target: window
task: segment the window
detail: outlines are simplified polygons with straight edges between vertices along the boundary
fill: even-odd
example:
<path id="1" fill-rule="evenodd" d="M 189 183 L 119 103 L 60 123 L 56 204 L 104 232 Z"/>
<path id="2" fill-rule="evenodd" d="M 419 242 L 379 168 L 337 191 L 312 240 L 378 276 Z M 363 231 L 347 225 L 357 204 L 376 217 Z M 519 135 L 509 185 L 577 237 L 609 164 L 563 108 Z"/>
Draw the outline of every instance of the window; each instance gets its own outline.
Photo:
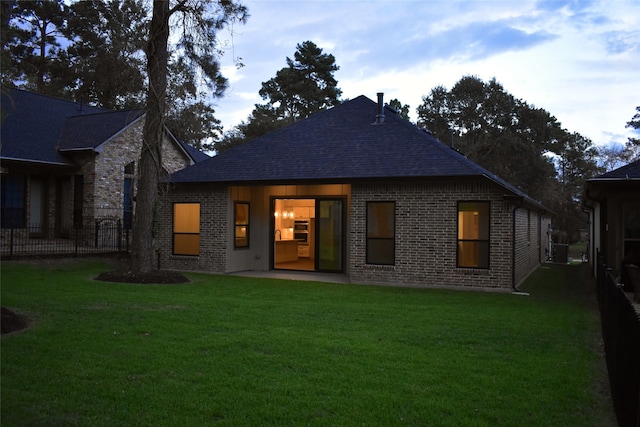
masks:
<path id="1" fill-rule="evenodd" d="M 174 207 L 173 232 L 173 254 L 178 255 L 199 255 L 200 211 L 200 203 L 176 203 Z"/>
<path id="2" fill-rule="evenodd" d="M 366 264 L 395 265 L 395 202 L 367 202 L 367 219 Z"/>
<path id="3" fill-rule="evenodd" d="M 640 204 L 624 204 L 624 223 L 623 227 L 624 249 L 624 258 L 631 257 L 631 258 L 640 256 Z"/>
<path id="4" fill-rule="evenodd" d="M 249 248 L 249 203 L 243 202 L 235 202 L 234 239 L 234 248 Z"/>
<path id="5" fill-rule="evenodd" d="M 84 192 L 84 180 L 82 175 L 75 175 L 74 178 L 74 189 L 73 212 L 73 218 L 74 228 L 78 229 L 82 228 L 83 222 L 83 214 Z"/>
<path id="6" fill-rule="evenodd" d="M 0 202 L 1 210 L 1 228 L 25 228 L 25 182 L 24 178 L 15 176 L 7 176 L 3 175 L 1 181 L 1 198 Z"/>
<path id="7" fill-rule="evenodd" d="M 131 162 L 124 166 L 124 172 L 123 204 L 123 223 L 124 229 L 132 229 L 133 217 L 133 201 L 134 189 L 135 167 L 135 162 Z"/>
<path id="8" fill-rule="evenodd" d="M 458 207 L 458 248 L 457 263 L 458 267 L 481 268 L 489 268 L 489 222 L 490 202 L 459 202 Z"/>

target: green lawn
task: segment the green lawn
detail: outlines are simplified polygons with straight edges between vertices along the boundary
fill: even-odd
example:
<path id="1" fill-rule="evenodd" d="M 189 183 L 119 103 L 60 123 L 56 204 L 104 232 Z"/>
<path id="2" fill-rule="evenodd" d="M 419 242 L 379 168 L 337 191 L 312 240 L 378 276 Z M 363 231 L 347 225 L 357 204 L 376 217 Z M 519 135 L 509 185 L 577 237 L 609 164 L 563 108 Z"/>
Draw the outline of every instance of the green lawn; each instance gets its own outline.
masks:
<path id="1" fill-rule="evenodd" d="M 192 283 L 179 285 L 143 285 L 96 282 L 92 278 L 107 268 L 103 263 L 80 261 L 76 263 L 54 263 L 36 268 L 31 263 L 2 263 L 1 304 L 32 318 L 30 329 L 1 337 L 1 423 L 3 427 L 36 425 L 135 426 L 354 425 L 382 426 L 405 425 L 454 426 L 610 426 L 612 417 L 600 352 L 598 315 L 592 298 L 580 276 L 580 266 L 543 266 L 521 287 L 532 296 L 487 293 L 363 286 L 191 274 Z"/>

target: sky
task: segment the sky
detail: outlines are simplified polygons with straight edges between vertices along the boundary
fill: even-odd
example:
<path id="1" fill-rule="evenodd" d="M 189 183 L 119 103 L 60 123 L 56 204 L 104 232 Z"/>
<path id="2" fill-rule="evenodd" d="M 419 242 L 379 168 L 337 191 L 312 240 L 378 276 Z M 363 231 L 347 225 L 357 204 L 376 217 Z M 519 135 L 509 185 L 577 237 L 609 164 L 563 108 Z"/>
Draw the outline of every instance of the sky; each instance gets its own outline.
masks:
<path id="1" fill-rule="evenodd" d="M 237 24 L 219 34 L 225 52 L 222 58 L 223 73 L 229 80 L 229 88 L 224 98 L 212 102 L 225 131 L 247 119 L 256 104 L 265 102 L 258 96 L 261 85 L 286 66 L 286 57 L 293 58 L 298 44 L 308 40 L 335 57 L 339 70 L 334 73 L 344 100 L 364 95 L 376 101 L 376 93 L 383 92 L 385 101 L 396 99 L 410 106 L 410 117 L 414 122 L 417 118 L 415 110 L 435 86 L 450 88 L 464 76 L 474 75 L 486 82 L 494 78 L 512 95 L 555 116 L 565 129 L 591 139 L 596 145 L 623 144 L 635 133 L 626 124 L 634 115 L 636 106 L 640 106 L 640 0 L 466 0 L 462 1 L 432 0 L 373 0 L 363 1 L 341 0 L 243 0 L 251 15 L 245 25 Z M 245 66 L 236 67 L 238 60 Z"/>

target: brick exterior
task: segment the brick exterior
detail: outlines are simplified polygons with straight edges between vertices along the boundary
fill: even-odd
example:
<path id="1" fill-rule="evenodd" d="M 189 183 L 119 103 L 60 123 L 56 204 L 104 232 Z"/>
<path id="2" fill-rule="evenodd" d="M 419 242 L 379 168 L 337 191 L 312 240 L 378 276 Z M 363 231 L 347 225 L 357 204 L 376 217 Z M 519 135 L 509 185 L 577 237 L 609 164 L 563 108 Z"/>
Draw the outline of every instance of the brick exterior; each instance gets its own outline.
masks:
<path id="1" fill-rule="evenodd" d="M 229 239 L 227 231 L 228 227 L 229 196 L 227 187 L 221 186 L 201 185 L 183 186 L 179 188 L 165 188 L 159 204 L 158 213 L 157 247 L 160 252 L 161 268 L 191 271 L 205 271 L 217 273 L 226 273 L 226 257 Z M 200 203 L 200 256 L 193 256 L 173 255 L 173 203 Z"/>
<path id="2" fill-rule="evenodd" d="M 357 283 L 382 283 L 391 285 L 416 286 L 472 287 L 502 289 L 510 289 L 512 251 L 510 210 L 494 187 L 482 182 L 466 182 L 438 181 L 412 184 L 373 184 L 352 186 L 350 252 L 350 279 Z M 457 207 L 459 201 L 490 201 L 490 269 L 457 268 Z M 366 201 L 396 201 L 396 264 L 392 266 L 366 265 Z"/>
<path id="3" fill-rule="evenodd" d="M 136 174 L 138 173 L 137 166 L 141 151 L 144 120 L 140 119 L 103 144 L 99 154 L 94 157 L 94 161 L 84 165 L 85 170 L 85 191 L 89 193 L 85 197 L 93 195 L 93 203 L 87 200 L 86 206 L 95 208 L 95 216 L 122 216 L 124 189 L 124 167 L 131 162 L 136 162 Z M 180 170 L 189 165 L 189 161 L 184 154 L 179 151 L 174 144 L 165 137 L 162 147 L 162 163 L 165 170 L 170 173 Z"/>
<path id="4" fill-rule="evenodd" d="M 129 163 L 138 161 L 141 151 L 144 116 L 102 144 L 96 152 L 85 150 L 68 153 L 79 167 L 73 170 L 69 168 L 57 170 L 43 166 L 35 165 L 22 169 L 12 168 L 7 171 L 13 175 L 24 176 L 26 180 L 25 207 L 27 225 L 37 223 L 41 225 L 41 237 L 66 237 L 72 232 L 71 227 L 73 223 L 74 206 L 82 205 L 82 219 L 85 226 L 93 223 L 96 218 L 107 217 L 122 219 L 123 215 L 124 187 L 124 167 Z M 189 165 L 192 161 L 171 141 L 165 137 L 162 149 L 163 170 L 172 173 Z M 40 224 L 31 214 L 31 204 L 32 182 L 37 179 L 44 182 L 44 223 Z M 78 175 L 83 177 L 83 191 L 81 204 L 74 200 L 75 190 L 75 179 Z M 9 231 L 2 230 L 3 240 Z"/>
<path id="5" fill-rule="evenodd" d="M 504 190 L 489 181 L 451 180 L 432 180 L 400 183 L 355 183 L 350 185 L 350 192 L 345 241 L 347 262 L 345 272 L 353 283 L 395 285 L 399 286 L 460 288 L 511 291 L 514 278 L 517 284 L 539 265 L 542 241 L 540 235 L 542 217 L 537 213 L 524 208 L 518 208 L 504 198 Z M 229 223 L 233 206 L 233 197 L 228 187 L 199 184 L 181 184 L 173 186 L 163 199 L 159 217 L 158 243 L 161 253 L 162 268 L 220 273 L 256 269 L 255 258 L 251 257 L 231 268 L 228 257 L 233 244 L 233 227 Z M 489 269 L 457 268 L 458 206 L 459 201 L 481 201 L 490 203 L 490 264 Z M 366 265 L 366 204 L 371 201 L 394 201 L 396 208 L 395 265 Z M 199 202 L 201 206 L 200 256 L 172 256 L 172 244 L 173 204 L 177 202 Z M 271 214 L 263 201 L 277 194 L 266 188 L 264 192 L 246 192 L 241 199 L 252 203 L 252 215 L 262 216 L 261 220 L 253 219 L 252 236 L 260 235 L 263 242 L 268 242 L 271 233 L 266 218 Z M 254 243 L 252 250 L 266 260 L 266 254 Z M 513 242 L 514 218 L 516 219 L 516 234 L 515 263 Z M 266 263 L 259 267 L 268 271 L 270 266 Z M 261 211 L 257 206 L 265 206 Z"/>

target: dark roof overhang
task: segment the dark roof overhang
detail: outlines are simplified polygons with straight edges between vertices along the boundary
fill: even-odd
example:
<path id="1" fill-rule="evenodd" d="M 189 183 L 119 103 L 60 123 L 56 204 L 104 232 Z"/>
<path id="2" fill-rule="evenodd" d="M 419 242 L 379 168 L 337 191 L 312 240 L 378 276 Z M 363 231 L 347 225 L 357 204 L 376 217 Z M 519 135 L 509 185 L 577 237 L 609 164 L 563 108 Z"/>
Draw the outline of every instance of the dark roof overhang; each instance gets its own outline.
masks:
<path id="1" fill-rule="evenodd" d="M 616 191 L 621 191 L 640 190 L 640 178 L 597 178 L 586 180 L 583 201 L 582 203 L 592 207 L 593 201 L 603 201 L 608 193 Z"/>

